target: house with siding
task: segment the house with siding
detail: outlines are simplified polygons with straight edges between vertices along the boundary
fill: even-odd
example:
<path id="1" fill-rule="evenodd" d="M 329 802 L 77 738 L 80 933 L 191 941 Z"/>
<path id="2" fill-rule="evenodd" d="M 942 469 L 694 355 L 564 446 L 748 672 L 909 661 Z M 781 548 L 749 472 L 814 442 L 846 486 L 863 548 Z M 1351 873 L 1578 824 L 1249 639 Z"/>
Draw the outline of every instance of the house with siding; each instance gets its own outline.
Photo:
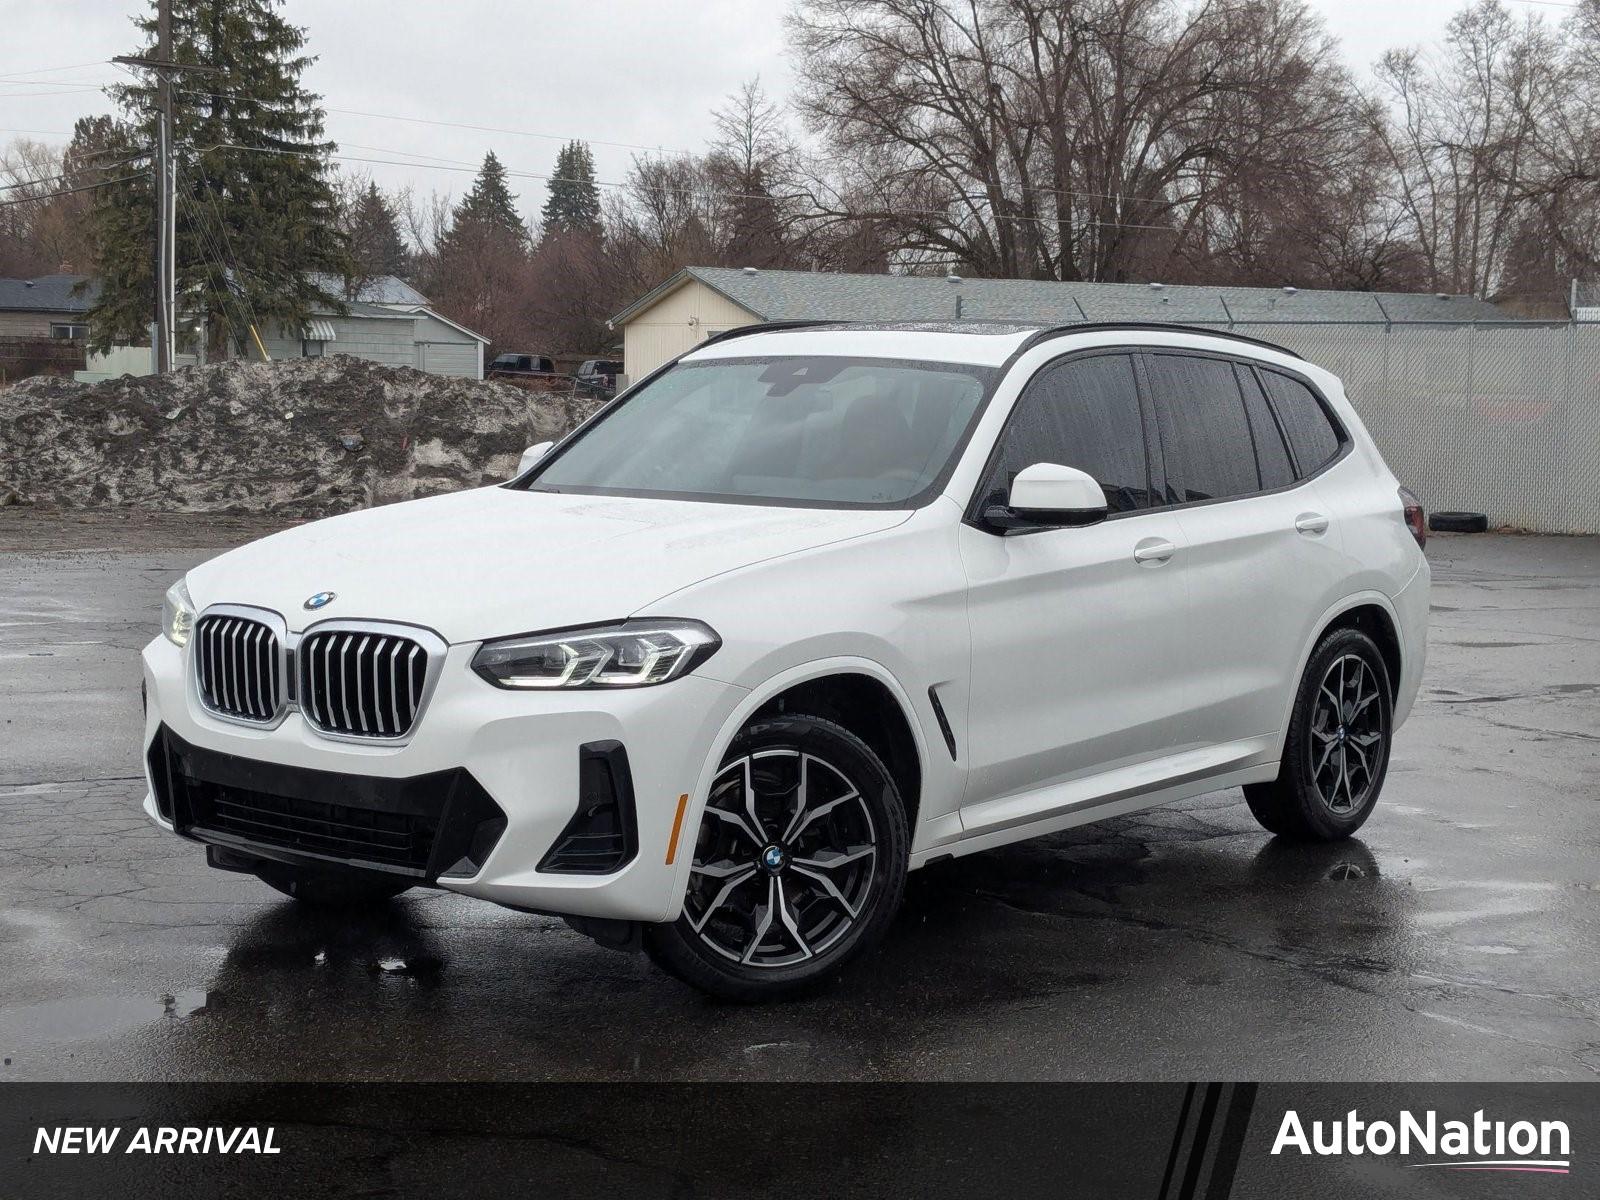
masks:
<path id="1" fill-rule="evenodd" d="M 88 337 L 87 313 L 97 300 L 98 286 L 88 275 L 56 274 L 23 279 L 0 279 L 0 337 L 81 341 Z"/>
<path id="2" fill-rule="evenodd" d="M 361 285 L 339 313 L 327 305 L 312 313 L 305 328 L 260 330 L 262 345 L 271 360 L 343 353 L 392 366 L 407 366 L 439 375 L 483 379 L 484 351 L 488 339 L 431 310 L 426 297 L 395 276 L 380 276 Z M 345 294 L 344 282 L 336 276 L 318 278 L 322 290 L 337 295 Z"/>
<path id="3" fill-rule="evenodd" d="M 259 359 L 262 349 L 273 360 L 343 353 L 393 366 L 406 366 L 440 375 L 483 379 L 486 338 L 433 311 L 426 297 L 395 276 L 381 276 L 362 284 L 340 312 L 330 305 L 314 310 L 304 328 L 271 328 L 258 330 L 262 342 L 248 346 L 244 358 Z M 117 347 L 82 361 L 82 343 L 89 335 L 89 313 L 98 298 L 98 283 L 90 276 L 62 274 L 23 279 L 0 279 L 0 343 L 53 339 L 76 344 L 80 378 L 88 382 L 126 373 L 144 374 L 154 370 L 149 347 Z M 334 295 L 346 295 L 344 281 L 335 275 L 318 278 L 322 290 Z M 195 355 L 179 355 L 180 365 L 196 362 Z"/>
<path id="4" fill-rule="evenodd" d="M 625 375 L 633 381 L 714 334 L 755 322 L 783 320 L 897 321 L 985 320 L 1050 326 L 1099 321 L 1146 321 L 1209 325 L 1318 324 L 1342 325 L 1449 324 L 1507 320 L 1507 314 L 1487 301 L 1464 295 L 1360 292 L 1308 289 L 1101 283 L 758 270 L 754 268 L 685 268 L 610 318 L 612 327 L 623 331 Z"/>

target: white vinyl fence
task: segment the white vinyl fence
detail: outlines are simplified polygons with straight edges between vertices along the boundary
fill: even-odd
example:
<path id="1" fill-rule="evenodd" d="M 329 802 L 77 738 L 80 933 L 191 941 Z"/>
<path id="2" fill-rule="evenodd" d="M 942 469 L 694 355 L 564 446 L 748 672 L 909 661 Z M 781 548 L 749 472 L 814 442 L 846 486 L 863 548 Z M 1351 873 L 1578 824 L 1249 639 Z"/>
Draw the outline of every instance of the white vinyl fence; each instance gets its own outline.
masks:
<path id="1" fill-rule="evenodd" d="M 1279 343 L 1342 377 L 1349 397 L 1399 480 L 1419 495 L 1428 510 L 1465 510 L 1486 512 L 1492 526 L 1548 533 L 1600 533 L 1600 324 L 1469 323 L 1465 324 L 1236 324 L 1234 331 Z"/>

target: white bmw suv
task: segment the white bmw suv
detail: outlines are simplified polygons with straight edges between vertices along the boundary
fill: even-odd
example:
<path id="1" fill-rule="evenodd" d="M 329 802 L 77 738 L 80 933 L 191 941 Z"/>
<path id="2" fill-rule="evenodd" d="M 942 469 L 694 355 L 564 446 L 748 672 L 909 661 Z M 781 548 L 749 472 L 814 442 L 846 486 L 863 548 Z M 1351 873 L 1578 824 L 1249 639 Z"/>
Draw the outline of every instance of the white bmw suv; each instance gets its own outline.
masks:
<path id="1" fill-rule="evenodd" d="M 144 650 L 149 817 L 205 847 L 212 866 L 249 873 L 311 904 L 373 903 L 421 884 L 564 918 L 604 945 L 643 949 L 670 971 L 712 994 L 754 1000 L 804 988 L 877 941 L 891 922 L 911 868 L 1238 784 L 1265 829 L 1287 838 L 1342 839 L 1368 819 L 1423 670 L 1429 587 L 1421 507 L 1391 476 L 1335 377 L 1285 350 L 1235 335 L 1169 326 L 817 326 L 763 326 L 718 336 L 639 382 L 557 445 L 532 448 L 511 483 L 335 517 L 274 535 L 196 567 L 168 593 L 163 632 Z"/>

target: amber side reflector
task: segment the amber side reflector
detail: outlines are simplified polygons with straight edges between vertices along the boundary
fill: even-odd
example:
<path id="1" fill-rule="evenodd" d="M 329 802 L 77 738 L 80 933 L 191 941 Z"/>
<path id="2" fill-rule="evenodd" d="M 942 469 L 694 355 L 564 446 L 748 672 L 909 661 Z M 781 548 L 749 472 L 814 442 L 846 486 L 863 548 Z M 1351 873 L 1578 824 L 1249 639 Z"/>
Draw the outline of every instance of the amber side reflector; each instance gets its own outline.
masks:
<path id="1" fill-rule="evenodd" d="M 682 823 L 689 797 L 685 794 L 680 794 L 670 836 L 665 859 L 665 865 L 673 865 L 675 861 L 677 846 L 681 830 Z"/>

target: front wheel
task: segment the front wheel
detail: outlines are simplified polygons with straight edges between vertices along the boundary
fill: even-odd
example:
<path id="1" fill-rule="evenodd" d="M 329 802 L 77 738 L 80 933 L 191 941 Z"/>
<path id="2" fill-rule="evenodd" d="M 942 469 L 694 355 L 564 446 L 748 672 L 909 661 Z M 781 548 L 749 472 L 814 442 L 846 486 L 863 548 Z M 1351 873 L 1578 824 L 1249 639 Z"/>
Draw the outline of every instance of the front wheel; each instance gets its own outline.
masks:
<path id="1" fill-rule="evenodd" d="M 1245 785 L 1244 792 L 1249 808 L 1263 827 L 1275 834 L 1297 840 L 1332 841 L 1350 836 L 1366 821 L 1376 802 L 1387 771 L 1393 722 L 1392 697 L 1386 664 L 1374 641 L 1355 629 L 1339 629 L 1323 639 L 1310 658 L 1293 709 L 1278 777 L 1270 783 Z"/>
<path id="2" fill-rule="evenodd" d="M 862 739 L 834 722 L 807 714 L 792 714 L 753 721 L 735 738 L 714 781 L 697 835 L 683 914 L 675 923 L 648 928 L 644 945 L 654 961 L 689 984 L 722 998 L 743 1001 L 770 1000 L 810 988 L 882 938 L 901 902 L 909 858 L 909 836 L 903 803 L 892 775 Z"/>

